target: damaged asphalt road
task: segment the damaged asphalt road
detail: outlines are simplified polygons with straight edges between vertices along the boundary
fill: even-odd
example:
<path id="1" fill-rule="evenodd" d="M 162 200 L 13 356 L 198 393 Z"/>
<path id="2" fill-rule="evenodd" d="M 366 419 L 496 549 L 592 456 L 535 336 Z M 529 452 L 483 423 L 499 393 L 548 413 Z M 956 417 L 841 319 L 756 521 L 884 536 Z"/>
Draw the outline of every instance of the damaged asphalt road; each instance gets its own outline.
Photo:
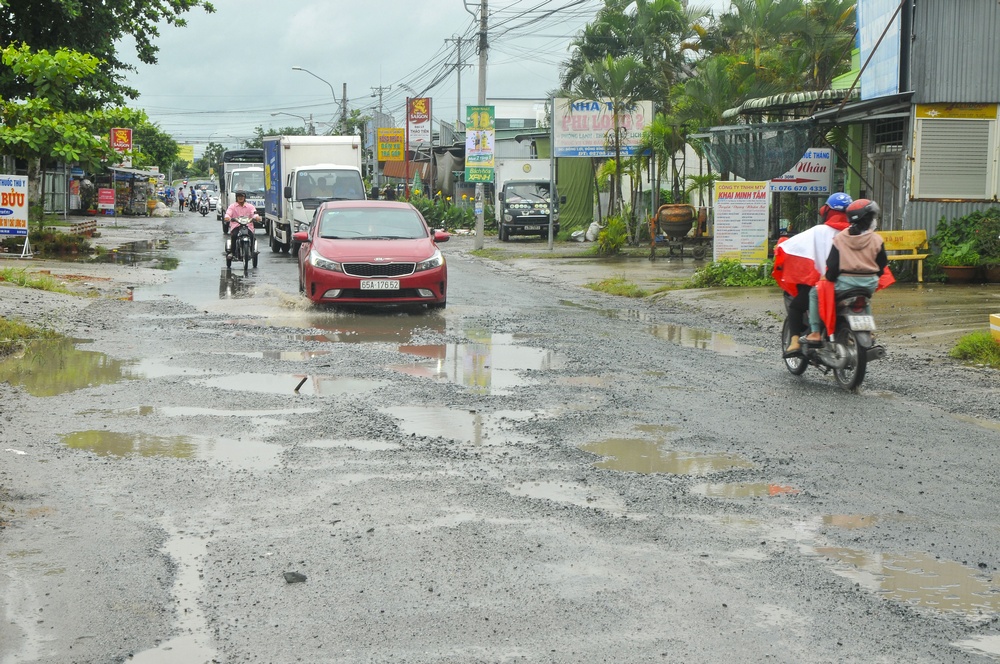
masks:
<path id="1" fill-rule="evenodd" d="M 1000 520 L 996 508 L 1000 381 L 995 373 L 890 342 L 888 358 L 872 365 L 860 394 L 848 394 L 813 369 L 793 378 L 780 363 L 777 319 L 689 293 L 633 301 L 608 296 L 471 254 L 470 237 L 444 243 L 451 288 L 446 311 L 330 310 L 309 306 L 297 292 L 292 259 L 263 252 L 259 269 L 245 275 L 222 270 L 217 224 L 184 214 L 157 231 L 157 220 L 129 222 L 168 240 L 176 271 L 146 270 L 149 256 L 89 272 L 101 297 L 83 298 L 0 286 L 1 315 L 48 324 L 67 336 L 0 363 L 0 662 L 720 662 L 978 662 L 1000 657 Z"/>

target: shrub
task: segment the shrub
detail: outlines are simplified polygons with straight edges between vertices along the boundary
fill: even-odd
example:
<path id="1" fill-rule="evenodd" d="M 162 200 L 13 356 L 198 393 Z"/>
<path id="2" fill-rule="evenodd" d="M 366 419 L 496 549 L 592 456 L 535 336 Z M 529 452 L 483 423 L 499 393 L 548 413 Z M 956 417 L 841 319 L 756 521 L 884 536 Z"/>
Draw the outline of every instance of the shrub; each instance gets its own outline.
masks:
<path id="1" fill-rule="evenodd" d="M 731 287 L 745 287 L 768 286 L 775 285 L 771 274 L 773 266 L 771 260 L 756 266 L 746 266 L 735 260 L 727 259 L 710 263 L 696 273 L 689 281 L 684 284 L 684 288 Z"/>
<path id="2" fill-rule="evenodd" d="M 951 357 L 976 363 L 983 364 L 996 368 L 1000 368 L 1000 344 L 987 331 L 980 331 L 963 336 L 949 353 Z"/>
<path id="3" fill-rule="evenodd" d="M 619 216 L 611 216 L 606 219 L 606 223 L 603 229 L 599 232 L 597 243 L 597 254 L 605 256 L 610 256 L 617 255 L 625 244 L 627 239 L 627 229 L 626 224 L 623 218 Z"/>

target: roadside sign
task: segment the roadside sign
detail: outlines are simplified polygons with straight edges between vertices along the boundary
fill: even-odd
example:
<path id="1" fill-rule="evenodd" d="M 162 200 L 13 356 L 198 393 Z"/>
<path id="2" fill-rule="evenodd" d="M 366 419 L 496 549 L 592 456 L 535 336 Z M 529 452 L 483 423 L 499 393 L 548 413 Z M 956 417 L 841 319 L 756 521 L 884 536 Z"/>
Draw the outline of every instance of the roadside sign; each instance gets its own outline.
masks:
<path id="1" fill-rule="evenodd" d="M 807 150 L 800 161 L 788 172 L 779 177 L 770 180 L 769 191 L 779 193 L 793 193 L 817 195 L 832 193 L 832 174 L 833 166 L 831 149 L 812 148 Z"/>
<path id="2" fill-rule="evenodd" d="M 110 188 L 100 188 L 98 191 L 98 209 L 114 209 L 115 205 L 115 190 Z"/>
<path id="3" fill-rule="evenodd" d="M 27 176 L 7 175 L 0 175 L 0 236 L 28 236 L 28 180 Z"/>
<path id="4" fill-rule="evenodd" d="M 495 106 L 467 106 L 465 177 L 466 182 L 484 183 L 493 182 L 495 159 L 494 147 L 495 135 Z"/>
<path id="5" fill-rule="evenodd" d="M 378 144 L 378 161 L 383 162 L 389 161 L 398 162 L 404 161 L 404 154 L 403 145 L 405 141 L 405 128 L 377 128 Z"/>

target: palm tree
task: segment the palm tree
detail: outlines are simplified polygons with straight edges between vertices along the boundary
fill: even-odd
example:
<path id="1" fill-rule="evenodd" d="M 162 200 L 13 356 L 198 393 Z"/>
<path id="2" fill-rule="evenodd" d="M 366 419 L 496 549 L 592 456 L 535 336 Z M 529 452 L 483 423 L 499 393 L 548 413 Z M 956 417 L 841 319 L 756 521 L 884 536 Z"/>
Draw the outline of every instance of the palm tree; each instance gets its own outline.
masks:
<path id="1" fill-rule="evenodd" d="M 855 0 L 813 0 L 802 7 L 803 19 L 793 33 L 792 53 L 799 65 L 798 70 L 802 72 L 802 88 L 808 90 L 819 90 L 826 89 L 833 77 L 849 69 L 850 61 L 847 55 L 854 42 L 855 16 Z"/>
<path id="2" fill-rule="evenodd" d="M 746 55 L 756 71 L 766 76 L 765 64 L 786 41 L 786 37 L 797 28 L 801 20 L 802 0 L 731 0 L 731 10 L 719 18 L 719 31 L 730 53 L 740 53 Z"/>

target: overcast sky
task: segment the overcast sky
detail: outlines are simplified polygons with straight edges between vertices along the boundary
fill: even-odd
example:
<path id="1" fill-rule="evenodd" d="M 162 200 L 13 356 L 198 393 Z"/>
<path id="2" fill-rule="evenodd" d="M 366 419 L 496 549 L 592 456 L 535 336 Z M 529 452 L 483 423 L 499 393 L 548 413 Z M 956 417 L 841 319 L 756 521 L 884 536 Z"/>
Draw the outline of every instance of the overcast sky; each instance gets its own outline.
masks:
<path id="1" fill-rule="evenodd" d="M 160 49 L 157 66 L 140 65 L 128 81 L 141 95 L 134 105 L 146 110 L 151 119 L 180 143 L 194 143 L 196 156 L 209 141 L 235 147 L 239 139 L 250 136 L 254 127 L 304 126 L 311 113 L 319 131 L 339 116 L 343 83 L 347 84 L 348 109 L 375 110 L 379 102 L 372 89 L 383 86 L 382 109 L 400 122 L 406 96 L 431 96 L 435 120 L 455 121 L 458 85 L 455 39 L 461 38 L 462 68 L 461 105 L 477 103 L 478 67 L 474 40 L 477 31 L 479 2 L 472 0 L 469 14 L 461 0 L 428 0 L 422 3 L 387 0 L 212 0 L 217 12 L 189 11 L 187 28 L 162 25 L 156 43 Z M 568 44 L 603 4 L 601 0 L 489 0 L 487 97 L 543 98 L 558 85 L 559 64 L 568 57 Z M 719 10 L 729 6 L 729 0 L 692 0 L 691 4 Z M 134 53 L 132 44 L 122 45 L 122 55 Z M 327 82 L 291 67 L 301 66 Z"/>

